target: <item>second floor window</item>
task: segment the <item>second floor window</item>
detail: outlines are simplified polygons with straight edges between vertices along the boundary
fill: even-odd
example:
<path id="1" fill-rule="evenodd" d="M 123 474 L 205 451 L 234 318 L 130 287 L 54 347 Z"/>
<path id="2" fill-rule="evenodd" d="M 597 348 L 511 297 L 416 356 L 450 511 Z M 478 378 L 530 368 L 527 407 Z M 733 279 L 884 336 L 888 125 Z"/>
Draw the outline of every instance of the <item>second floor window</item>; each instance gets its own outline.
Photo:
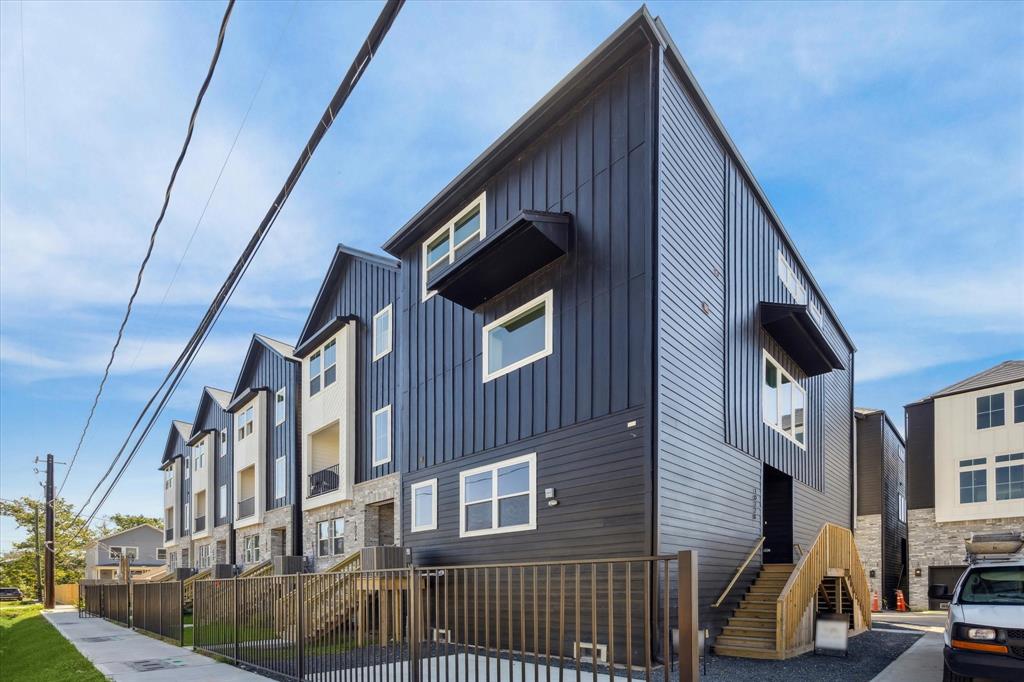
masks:
<path id="1" fill-rule="evenodd" d="M 274 487 L 275 493 L 275 500 L 285 499 L 286 495 L 287 474 L 286 473 L 286 461 L 284 457 L 279 457 L 275 459 Z"/>
<path id="2" fill-rule="evenodd" d="M 959 479 L 959 503 L 966 504 L 987 501 L 987 481 L 986 458 L 962 459 L 959 464 L 960 468 Z"/>
<path id="3" fill-rule="evenodd" d="M 191 462 L 190 458 L 184 458 L 184 464 L 183 468 L 184 472 L 184 480 L 190 480 Z"/>
<path id="4" fill-rule="evenodd" d="M 223 428 L 220 432 L 220 443 L 219 456 L 224 457 L 227 452 L 227 428 Z"/>
<path id="5" fill-rule="evenodd" d="M 763 355 L 762 390 L 762 413 L 764 422 L 801 447 L 806 448 L 806 392 L 782 366 L 765 351 Z"/>
<path id="6" fill-rule="evenodd" d="M 976 402 L 977 412 L 977 429 L 983 429 L 993 427 L 1002 426 L 1005 422 L 1005 413 L 1004 396 L 1001 392 L 993 395 L 979 397 Z"/>
<path id="7" fill-rule="evenodd" d="M 186 533 L 190 532 L 191 522 L 190 505 L 189 501 L 184 504 L 184 516 L 183 531 Z"/>
<path id="8" fill-rule="evenodd" d="M 108 546 L 108 553 L 109 559 L 116 560 L 123 556 L 127 556 L 129 559 L 134 560 L 138 558 L 138 547 L 126 546 Z"/>
<path id="9" fill-rule="evenodd" d="M 193 466 L 197 471 L 205 466 L 206 452 L 206 439 L 205 436 L 196 449 L 195 455 L 193 459 Z"/>
<path id="10" fill-rule="evenodd" d="M 995 471 L 996 497 L 997 501 L 1005 500 L 1024 499 L 1024 453 L 1003 454 L 995 457 L 996 467 Z"/>
<path id="11" fill-rule="evenodd" d="M 1018 389 L 1014 391 L 1014 422 L 1019 423 L 1024 422 L 1024 389 Z"/>
<path id="12" fill-rule="evenodd" d="M 227 513 L 227 488 L 226 484 L 221 484 L 218 489 L 218 505 L 217 516 L 221 518 L 225 517 Z"/>
<path id="13" fill-rule="evenodd" d="M 411 485 L 412 510 L 411 531 L 415 532 L 429 530 L 435 530 L 437 526 L 436 518 L 437 510 L 437 478 Z"/>
<path id="14" fill-rule="evenodd" d="M 253 433 L 254 410 L 254 406 L 251 405 L 240 413 L 237 418 L 237 440 L 241 441 L 247 436 Z"/>
<path id="15" fill-rule="evenodd" d="M 287 412 L 286 388 L 282 388 L 275 393 L 275 425 L 283 424 L 286 420 Z"/>
<path id="16" fill-rule="evenodd" d="M 174 476 L 173 474 L 173 470 L 169 468 L 164 471 L 164 489 L 170 489 L 173 485 Z"/>
<path id="17" fill-rule="evenodd" d="M 549 291 L 483 327 L 483 381 L 486 382 L 509 373 L 549 355 L 553 352 L 553 323 L 554 311 L 553 292 Z"/>
<path id="18" fill-rule="evenodd" d="M 335 382 L 336 378 L 336 340 L 332 339 L 319 350 L 311 356 L 309 364 L 309 396 L 315 395 Z"/>
<path id="19" fill-rule="evenodd" d="M 374 467 L 391 461 L 391 406 L 388 405 L 372 413 L 372 459 Z"/>
<path id="20" fill-rule="evenodd" d="M 392 306 L 391 303 L 375 315 L 373 319 L 372 329 L 373 359 L 375 361 L 385 356 L 391 352 L 393 335 L 392 324 Z"/>

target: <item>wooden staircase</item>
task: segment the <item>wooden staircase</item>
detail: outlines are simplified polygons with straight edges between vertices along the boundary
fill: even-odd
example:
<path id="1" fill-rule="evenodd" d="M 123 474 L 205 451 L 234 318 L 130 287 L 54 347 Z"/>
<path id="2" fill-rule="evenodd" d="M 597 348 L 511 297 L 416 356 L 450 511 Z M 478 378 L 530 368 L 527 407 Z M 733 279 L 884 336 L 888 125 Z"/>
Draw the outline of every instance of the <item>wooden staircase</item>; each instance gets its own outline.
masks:
<path id="1" fill-rule="evenodd" d="M 778 658 L 776 650 L 776 601 L 794 569 L 795 564 L 763 564 L 757 577 L 723 630 L 715 641 L 715 654 L 748 658 Z"/>

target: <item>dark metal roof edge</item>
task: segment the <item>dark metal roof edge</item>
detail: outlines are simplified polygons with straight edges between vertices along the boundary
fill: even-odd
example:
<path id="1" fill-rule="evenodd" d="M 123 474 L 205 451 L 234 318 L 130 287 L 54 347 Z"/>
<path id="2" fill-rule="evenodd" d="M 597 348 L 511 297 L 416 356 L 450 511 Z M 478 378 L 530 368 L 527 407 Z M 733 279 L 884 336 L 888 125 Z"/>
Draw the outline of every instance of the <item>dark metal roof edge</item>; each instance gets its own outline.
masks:
<path id="1" fill-rule="evenodd" d="M 308 337 L 302 344 L 295 347 L 295 356 L 298 358 L 303 358 L 311 352 L 323 339 L 327 335 L 336 330 L 341 328 L 350 322 L 354 322 L 359 319 L 353 315 L 341 315 L 335 317 L 322 327 L 309 335 Z"/>
<path id="2" fill-rule="evenodd" d="M 234 414 L 240 407 L 248 402 L 255 396 L 262 392 L 270 392 L 270 388 L 266 386 L 260 386 L 256 387 L 247 387 L 244 391 L 233 398 L 226 409 L 230 413 Z"/>
<path id="3" fill-rule="evenodd" d="M 848 344 L 852 352 L 856 352 L 857 348 L 814 276 L 769 200 L 764 191 L 702 89 L 661 19 L 659 17 L 653 20 L 654 27 L 666 48 L 666 54 L 671 57 L 670 63 L 680 71 L 686 85 L 696 97 L 696 104 L 702 110 L 725 145 L 726 149 L 752 188 L 763 207 L 775 224 L 782 238 L 807 276 L 809 282 L 814 288 L 840 333 Z"/>
<path id="4" fill-rule="evenodd" d="M 264 341 L 260 334 L 254 333 L 252 337 L 241 366 L 232 392 L 225 410 L 229 412 L 233 412 L 232 408 L 238 399 L 241 386 L 242 378 L 248 367 L 256 344 L 260 345 L 288 362 L 295 363 L 302 362 L 295 356 L 286 356 L 269 344 Z"/>
<path id="5" fill-rule="evenodd" d="M 204 401 L 208 399 L 217 402 L 213 395 L 209 393 L 208 389 L 215 388 L 208 386 L 204 386 L 201 397 L 196 409 L 196 413 L 192 423 L 192 429 L 189 438 L 185 440 L 187 445 L 192 446 L 193 441 L 195 441 L 198 433 L 202 433 L 203 431 L 196 431 L 197 426 Z M 229 392 L 222 389 L 214 389 L 227 393 Z M 225 409 L 219 406 L 218 402 L 218 409 Z"/>
<path id="6" fill-rule="evenodd" d="M 828 353 L 822 352 L 819 348 L 819 354 L 832 366 L 833 370 L 845 370 L 846 368 L 838 354 L 831 345 L 828 339 L 810 315 L 808 304 L 786 303 L 768 301 L 761 301 L 758 306 L 786 310 L 789 314 L 800 327 L 804 329 L 808 336 L 813 336 L 812 331 L 819 335 Z M 808 326 L 805 321 L 811 325 L 811 330 L 808 330 Z M 762 317 L 762 325 L 764 324 Z"/>
<path id="7" fill-rule="evenodd" d="M 447 184 L 382 245 L 383 250 L 397 257 L 411 239 L 411 233 L 447 199 L 458 190 L 462 189 L 467 180 L 479 172 L 488 160 L 504 149 L 533 122 L 548 112 L 577 80 L 599 68 L 612 50 L 639 31 L 647 35 L 652 46 L 657 40 L 657 33 L 646 5 L 643 5 L 567 74 L 452 180 Z"/>

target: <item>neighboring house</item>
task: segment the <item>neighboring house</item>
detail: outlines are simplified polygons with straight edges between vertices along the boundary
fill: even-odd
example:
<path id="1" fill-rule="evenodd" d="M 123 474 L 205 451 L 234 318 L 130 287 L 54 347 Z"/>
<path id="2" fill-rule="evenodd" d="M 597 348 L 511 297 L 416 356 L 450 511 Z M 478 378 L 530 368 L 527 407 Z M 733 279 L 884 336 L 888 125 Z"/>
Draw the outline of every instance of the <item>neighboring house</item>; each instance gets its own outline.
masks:
<path id="1" fill-rule="evenodd" d="M 661 24 L 641 10 L 464 170 L 383 246 L 400 261 L 400 297 L 379 295 L 359 313 L 359 325 L 344 326 L 344 304 L 308 323 L 297 352 L 306 359 L 329 338 L 342 347 L 358 329 L 367 344 L 371 312 L 393 305 L 399 406 L 391 405 L 393 439 L 403 467 L 403 543 L 421 566 L 669 554 L 685 548 L 700 551 L 700 622 L 718 633 L 763 563 L 793 564 L 796 544 L 808 549 L 825 522 L 853 527 L 853 343 Z M 763 534 L 765 547 L 720 609 L 709 608 Z M 389 399 L 356 400 L 360 428 Z M 372 366 L 369 355 L 345 346 L 337 361 Z M 321 427 L 311 410 L 304 394 L 304 433 Z M 731 652 L 759 654 L 738 638 Z M 363 445 L 356 465 L 365 468 L 369 450 Z"/>
<path id="2" fill-rule="evenodd" d="M 215 564 L 229 563 L 234 554 L 234 535 L 232 528 L 234 496 L 233 439 L 228 436 L 233 426 L 233 415 L 227 410 L 232 394 L 220 389 L 204 387 L 187 444 L 192 448 L 191 465 L 192 565 L 201 571 L 210 568 Z"/>
<path id="3" fill-rule="evenodd" d="M 906 453 L 904 439 L 884 410 L 857 408 L 855 412 L 857 433 L 857 474 L 856 479 L 857 505 L 856 542 L 873 590 L 893 609 L 896 605 L 895 590 L 903 589 L 906 598 L 908 565 L 906 476 Z"/>
<path id="4" fill-rule="evenodd" d="M 397 413 L 395 316 L 399 307 L 398 266 L 395 261 L 339 245 L 294 348 L 294 355 L 301 360 L 301 475 L 304 554 L 310 557 L 317 571 L 327 568 L 360 547 L 398 544 L 401 526 L 395 503 L 399 495 L 399 450 L 395 446 L 392 424 Z"/>
<path id="5" fill-rule="evenodd" d="M 302 555 L 299 412 L 301 385 L 301 364 L 290 345 L 256 334 L 250 343 L 227 409 L 234 415 L 234 425 L 228 438 L 233 442 L 233 487 L 237 500 L 234 523 L 235 535 L 235 553 L 231 563 L 248 566 L 268 560 L 275 556 Z"/>
<path id="6" fill-rule="evenodd" d="M 908 504 L 909 508 L 908 533 L 910 556 L 910 604 L 913 609 L 939 608 L 942 604 L 927 597 L 929 585 L 946 584 L 951 590 L 967 565 L 964 541 L 974 532 L 1019 531 L 1024 527 L 1024 360 L 1007 361 L 965 379 L 905 407 L 906 425 Z"/>
<path id="7" fill-rule="evenodd" d="M 166 551 L 166 565 L 171 569 L 190 566 L 191 548 L 191 448 L 187 445 L 192 429 L 192 424 L 174 419 L 166 441 L 160 467 L 163 477 L 164 542 L 163 546 Z"/>
<path id="8" fill-rule="evenodd" d="M 162 530 L 147 523 L 102 537 L 88 543 L 85 548 L 85 580 L 124 580 L 120 568 L 120 558 L 127 555 L 130 559 L 131 574 L 140 574 L 165 564 L 167 551 L 164 547 L 164 535 Z"/>

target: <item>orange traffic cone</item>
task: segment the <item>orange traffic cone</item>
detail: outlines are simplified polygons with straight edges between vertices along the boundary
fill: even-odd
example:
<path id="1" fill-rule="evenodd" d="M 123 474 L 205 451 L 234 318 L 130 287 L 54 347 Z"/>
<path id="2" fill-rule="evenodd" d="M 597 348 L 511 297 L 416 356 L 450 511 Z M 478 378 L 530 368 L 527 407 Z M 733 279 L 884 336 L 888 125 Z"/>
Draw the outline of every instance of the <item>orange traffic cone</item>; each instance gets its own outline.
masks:
<path id="1" fill-rule="evenodd" d="M 878 591 L 873 591 L 872 596 L 871 611 L 876 613 L 881 611 L 879 596 Z"/>
<path id="2" fill-rule="evenodd" d="M 903 612 L 907 611 L 907 607 L 904 596 L 902 590 L 895 590 L 896 598 L 896 611 Z"/>

